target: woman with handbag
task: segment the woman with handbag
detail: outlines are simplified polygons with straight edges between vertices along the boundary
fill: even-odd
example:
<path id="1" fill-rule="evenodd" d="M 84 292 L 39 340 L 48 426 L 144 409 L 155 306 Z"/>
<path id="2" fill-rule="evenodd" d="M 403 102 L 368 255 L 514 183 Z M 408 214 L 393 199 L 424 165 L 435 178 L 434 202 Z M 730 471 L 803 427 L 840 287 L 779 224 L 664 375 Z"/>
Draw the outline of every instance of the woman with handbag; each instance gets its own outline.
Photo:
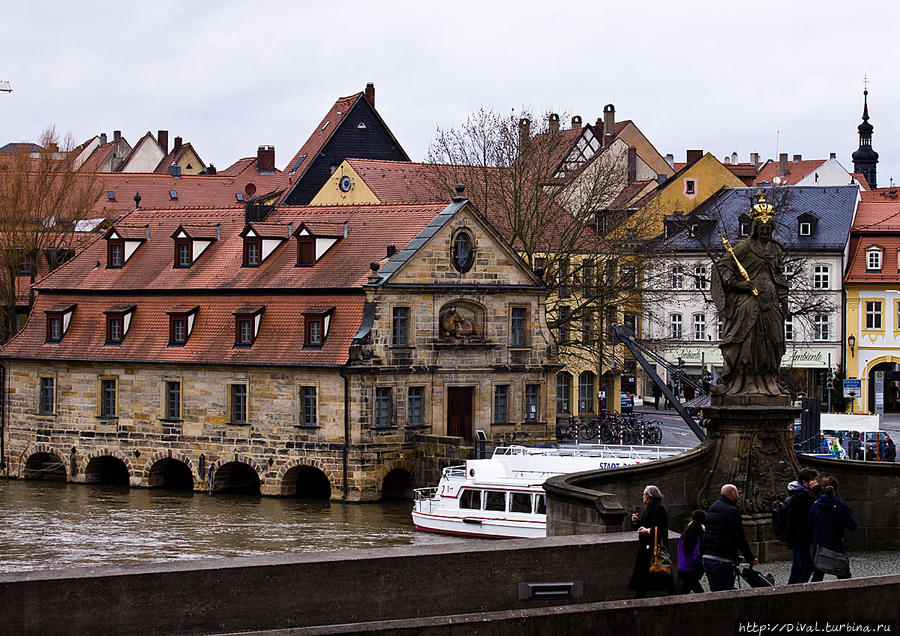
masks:
<path id="1" fill-rule="evenodd" d="M 666 547 L 668 540 L 668 518 L 666 510 L 662 503 L 663 496 L 659 488 L 653 485 L 647 485 L 643 491 L 642 498 L 645 508 L 641 514 L 636 513 L 632 514 L 632 523 L 638 525 L 638 552 L 629 589 L 635 591 L 635 598 L 642 598 L 651 590 L 661 590 L 671 594 L 675 593 L 671 561 Z"/>
<path id="2" fill-rule="evenodd" d="M 825 573 L 834 575 L 839 579 L 847 579 L 851 577 L 848 554 L 844 542 L 844 530 L 855 530 L 858 525 L 847 505 L 838 498 L 838 480 L 833 477 L 825 477 L 821 482 L 823 493 L 813 504 L 810 509 L 810 525 L 813 530 L 813 549 L 814 569 L 811 582 L 823 581 Z"/>

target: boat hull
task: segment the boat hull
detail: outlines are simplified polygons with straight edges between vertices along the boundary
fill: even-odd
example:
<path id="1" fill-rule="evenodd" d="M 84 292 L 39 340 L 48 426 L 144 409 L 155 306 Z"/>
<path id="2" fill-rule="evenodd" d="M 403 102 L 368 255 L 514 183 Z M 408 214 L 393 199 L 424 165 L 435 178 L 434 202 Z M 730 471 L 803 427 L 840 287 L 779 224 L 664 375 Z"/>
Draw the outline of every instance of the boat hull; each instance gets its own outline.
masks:
<path id="1" fill-rule="evenodd" d="M 537 538 L 546 536 L 546 522 L 513 520 L 484 517 L 463 517 L 423 513 L 413 510 L 412 517 L 416 529 L 422 531 L 464 537 L 475 537 L 496 539 L 517 538 Z"/>

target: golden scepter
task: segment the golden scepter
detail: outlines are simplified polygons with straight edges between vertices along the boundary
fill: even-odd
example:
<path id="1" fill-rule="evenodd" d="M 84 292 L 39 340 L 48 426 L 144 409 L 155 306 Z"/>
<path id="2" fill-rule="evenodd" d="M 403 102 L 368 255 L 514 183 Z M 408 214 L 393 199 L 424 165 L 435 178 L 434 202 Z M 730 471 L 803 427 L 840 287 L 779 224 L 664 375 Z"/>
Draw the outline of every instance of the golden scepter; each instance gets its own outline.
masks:
<path id="1" fill-rule="evenodd" d="M 726 250 L 733 258 L 739 271 L 745 280 L 749 283 L 751 282 L 749 275 L 736 256 L 732 247 L 728 240 L 720 232 L 719 234 Z M 751 291 L 753 295 L 758 296 L 758 291 L 754 286 Z"/>

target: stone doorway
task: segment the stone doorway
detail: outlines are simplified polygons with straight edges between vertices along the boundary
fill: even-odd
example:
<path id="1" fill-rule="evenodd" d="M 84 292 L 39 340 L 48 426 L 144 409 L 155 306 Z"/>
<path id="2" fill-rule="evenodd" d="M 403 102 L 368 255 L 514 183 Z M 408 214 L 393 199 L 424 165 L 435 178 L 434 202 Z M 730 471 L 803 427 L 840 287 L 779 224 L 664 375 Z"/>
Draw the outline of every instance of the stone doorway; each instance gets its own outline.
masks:
<path id="1" fill-rule="evenodd" d="M 461 437 L 465 440 L 466 444 L 471 444 L 473 439 L 472 420 L 472 412 L 474 387 L 448 387 L 447 435 Z"/>

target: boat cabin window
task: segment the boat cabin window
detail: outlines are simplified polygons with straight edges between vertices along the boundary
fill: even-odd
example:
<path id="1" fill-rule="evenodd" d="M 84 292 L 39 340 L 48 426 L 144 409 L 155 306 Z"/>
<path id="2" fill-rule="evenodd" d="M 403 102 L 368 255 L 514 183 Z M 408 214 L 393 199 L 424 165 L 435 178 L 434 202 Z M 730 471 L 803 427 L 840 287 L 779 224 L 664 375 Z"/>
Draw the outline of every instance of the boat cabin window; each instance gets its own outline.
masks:
<path id="1" fill-rule="evenodd" d="M 461 509 L 473 509 L 477 510 L 481 508 L 481 490 L 463 489 L 460 494 L 459 505 Z"/>
<path id="2" fill-rule="evenodd" d="M 544 493 L 540 495 L 536 495 L 536 514 L 545 515 L 546 513 L 546 499 Z"/>
<path id="3" fill-rule="evenodd" d="M 513 492 L 510 497 L 510 505 L 509 512 L 530 513 L 532 512 L 532 495 L 529 493 L 521 493 Z"/>
<path id="4" fill-rule="evenodd" d="M 492 511 L 506 511 L 506 493 L 502 491 L 485 491 L 485 502 L 484 509 Z"/>

